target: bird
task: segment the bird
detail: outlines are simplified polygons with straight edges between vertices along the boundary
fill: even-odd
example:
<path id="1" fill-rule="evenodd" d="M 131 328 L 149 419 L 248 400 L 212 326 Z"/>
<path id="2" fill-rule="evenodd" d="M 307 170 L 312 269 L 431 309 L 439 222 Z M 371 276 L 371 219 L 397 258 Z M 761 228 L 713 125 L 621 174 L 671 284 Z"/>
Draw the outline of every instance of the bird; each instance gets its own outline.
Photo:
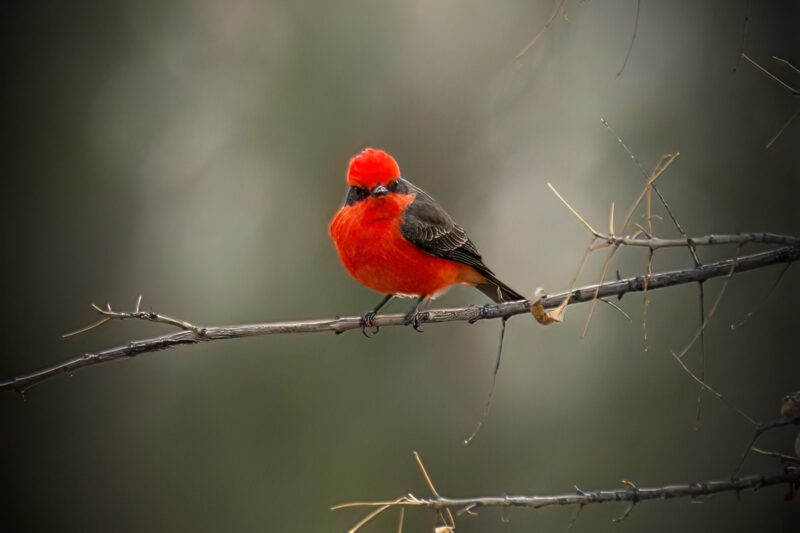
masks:
<path id="1" fill-rule="evenodd" d="M 367 287 L 386 296 L 373 308 L 362 315 L 361 328 L 365 336 L 367 327 L 375 327 L 374 317 L 395 296 L 417 298 L 414 307 L 405 317 L 404 323 L 419 331 L 419 307 L 425 300 L 435 298 L 455 284 L 474 286 L 496 303 L 527 299 L 498 279 L 484 262 L 476 247 L 465 232 L 431 196 L 401 176 L 397 161 L 382 149 L 366 148 L 350 159 L 346 177 L 348 187 L 345 202 L 330 222 L 330 234 L 342 263 L 351 276 Z"/>

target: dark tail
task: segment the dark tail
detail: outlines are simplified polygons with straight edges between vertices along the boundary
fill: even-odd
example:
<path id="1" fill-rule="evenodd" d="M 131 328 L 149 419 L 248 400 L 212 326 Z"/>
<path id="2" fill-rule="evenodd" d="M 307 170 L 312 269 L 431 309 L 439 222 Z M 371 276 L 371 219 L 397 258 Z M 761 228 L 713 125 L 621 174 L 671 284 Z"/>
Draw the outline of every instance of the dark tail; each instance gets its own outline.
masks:
<path id="1" fill-rule="evenodd" d="M 513 301 L 526 300 L 528 299 L 515 291 L 490 273 L 482 272 L 488 283 L 479 284 L 475 287 L 497 303 Z"/>

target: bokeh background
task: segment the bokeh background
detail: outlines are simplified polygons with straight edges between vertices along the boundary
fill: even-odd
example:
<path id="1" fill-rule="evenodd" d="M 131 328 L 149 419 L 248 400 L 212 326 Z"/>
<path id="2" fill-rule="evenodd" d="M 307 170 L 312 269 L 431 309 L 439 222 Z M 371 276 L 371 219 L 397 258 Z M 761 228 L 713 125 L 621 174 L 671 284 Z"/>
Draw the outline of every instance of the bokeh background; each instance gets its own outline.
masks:
<path id="1" fill-rule="evenodd" d="M 599 119 L 605 117 L 648 170 L 664 152 L 682 153 L 658 183 L 690 234 L 764 230 L 798 235 L 800 121 L 790 125 L 769 150 L 764 146 L 798 108 L 797 98 L 738 57 L 743 40 L 746 53 L 797 86 L 800 79 L 771 55 L 800 63 L 797 2 L 642 1 L 636 43 L 620 76 L 636 17 L 636 1 L 567 1 L 534 45 L 517 57 L 552 17 L 555 1 L 140 2 L 115 0 L 105 2 L 29 2 L 6 8 L 3 17 L 3 327 L 0 372 L 4 378 L 88 351 L 170 331 L 156 324 L 116 323 L 70 339 L 60 335 L 95 320 L 89 302 L 129 309 L 143 293 L 143 307 L 208 325 L 359 314 L 380 298 L 350 279 L 336 257 L 326 226 L 343 199 L 346 160 L 368 144 L 395 154 L 406 177 L 435 196 L 468 231 L 491 267 L 509 284 L 528 295 L 539 285 L 552 292 L 566 289 L 590 236 L 545 187 L 549 180 L 591 221 L 604 229 L 612 201 L 621 215 L 643 187 L 641 173 Z M 429 494 L 411 455 L 418 449 L 441 493 L 451 496 L 554 493 L 616 487 L 624 477 L 642 486 L 728 477 L 752 430 L 739 416 L 706 394 L 696 422 L 698 389 L 668 354 L 689 342 L 699 324 L 697 285 L 653 292 L 644 339 L 641 294 L 620 301 L 632 321 L 601 305 L 582 339 L 588 305 L 571 308 L 563 325 L 544 328 L 521 316 L 510 321 L 491 415 L 472 445 L 461 444 L 480 418 L 491 379 L 499 322 L 426 326 L 424 334 L 393 327 L 368 340 L 358 332 L 267 337 L 209 343 L 87 369 L 19 394 L 0 395 L 3 521 L 21 531 L 344 531 L 365 513 L 327 508 L 346 501 Z M 759 305 L 781 269 L 774 267 L 735 276 L 706 334 L 708 382 L 757 420 L 775 419 L 782 394 L 800 388 L 796 335 L 800 271 L 790 269 L 778 289 L 743 328 L 729 327 Z M 573 531 L 797 531 L 799 504 L 783 501 L 784 487 L 689 502 L 641 503 L 624 523 L 612 524 L 625 505 L 590 506 L 582 511 Z M 458 531 L 563 531 L 574 509 L 487 511 L 457 520 Z M 642 274 L 647 261 L 643 250 L 621 250 L 610 272 Z M 446 307 L 486 301 L 484 295 L 458 287 L 435 303 Z M 656 270 L 691 265 L 685 249 L 656 254 Z M 765 436 L 761 446 L 788 453 L 795 434 L 789 429 Z M 409 512 L 405 531 L 430 528 L 430 513 Z M 752 456 L 744 473 L 779 471 L 774 461 Z M 394 531 L 398 514 L 392 511 L 363 531 Z M 593 255 L 580 282 L 595 282 L 603 262 Z M 701 251 L 705 262 L 736 252 L 731 249 Z M 706 283 L 709 304 L 719 292 L 721 281 Z M 675 235 L 669 222 L 655 222 L 660 236 Z M 697 348 L 688 359 L 698 369 Z"/>

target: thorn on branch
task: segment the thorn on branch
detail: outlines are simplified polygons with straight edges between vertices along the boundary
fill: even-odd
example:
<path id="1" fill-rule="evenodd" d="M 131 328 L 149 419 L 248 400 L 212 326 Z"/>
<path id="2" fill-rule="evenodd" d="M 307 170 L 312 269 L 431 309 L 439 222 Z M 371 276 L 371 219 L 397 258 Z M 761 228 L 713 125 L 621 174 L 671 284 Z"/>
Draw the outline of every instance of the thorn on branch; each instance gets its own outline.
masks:
<path id="1" fill-rule="evenodd" d="M 135 310 L 131 312 L 126 312 L 114 311 L 108 302 L 105 310 L 93 303 L 89 304 L 98 314 L 102 315 L 103 318 L 91 325 L 63 335 L 63 337 L 72 336 L 89 331 L 104 324 L 112 319 L 118 319 L 120 320 L 133 319 L 161 323 L 173 326 L 186 331 L 191 331 L 200 337 L 204 337 L 206 333 L 206 328 L 196 326 L 188 322 L 161 315 L 153 311 L 140 311 L 140 307 L 143 295 L 139 295 L 135 304 Z"/>

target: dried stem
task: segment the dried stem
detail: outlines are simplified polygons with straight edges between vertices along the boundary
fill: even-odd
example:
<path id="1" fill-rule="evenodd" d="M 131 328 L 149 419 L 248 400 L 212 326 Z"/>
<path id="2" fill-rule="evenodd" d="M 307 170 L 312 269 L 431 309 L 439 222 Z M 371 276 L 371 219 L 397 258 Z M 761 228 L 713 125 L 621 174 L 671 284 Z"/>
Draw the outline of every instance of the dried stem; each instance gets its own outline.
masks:
<path id="1" fill-rule="evenodd" d="M 797 89 L 791 86 L 765 68 L 753 59 L 749 57 L 746 53 L 742 52 L 741 56 L 753 65 L 757 69 L 774 81 L 789 91 L 792 95 L 796 96 L 800 96 L 800 90 Z"/>

